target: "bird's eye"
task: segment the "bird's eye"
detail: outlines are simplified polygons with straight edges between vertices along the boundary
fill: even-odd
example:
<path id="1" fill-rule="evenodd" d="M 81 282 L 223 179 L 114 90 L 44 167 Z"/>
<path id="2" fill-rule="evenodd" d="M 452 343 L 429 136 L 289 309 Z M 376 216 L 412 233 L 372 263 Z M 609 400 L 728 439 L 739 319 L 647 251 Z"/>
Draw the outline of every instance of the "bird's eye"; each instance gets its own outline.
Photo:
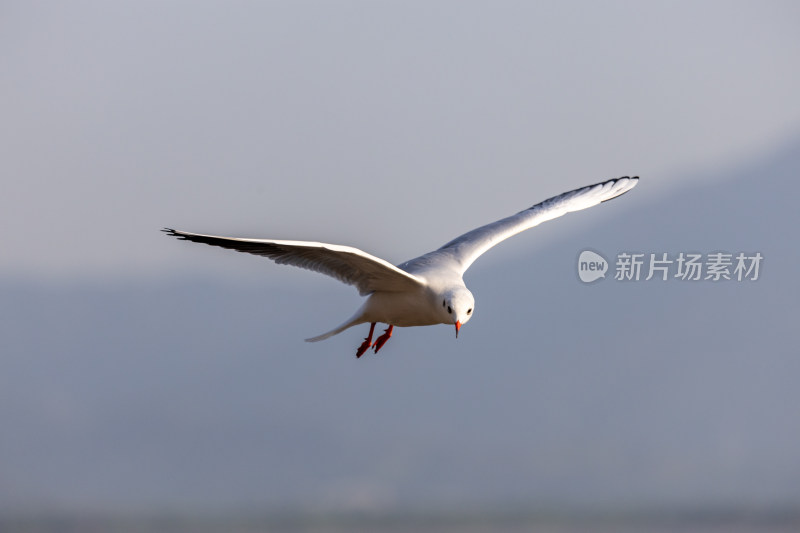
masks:
<path id="1" fill-rule="evenodd" d="M 472 310 L 471 308 L 467 310 L 467 313 L 468 315 L 471 314 Z"/>
<path id="2" fill-rule="evenodd" d="M 448 313 L 452 314 L 452 310 L 450 306 L 448 306 L 447 309 L 448 309 Z"/>

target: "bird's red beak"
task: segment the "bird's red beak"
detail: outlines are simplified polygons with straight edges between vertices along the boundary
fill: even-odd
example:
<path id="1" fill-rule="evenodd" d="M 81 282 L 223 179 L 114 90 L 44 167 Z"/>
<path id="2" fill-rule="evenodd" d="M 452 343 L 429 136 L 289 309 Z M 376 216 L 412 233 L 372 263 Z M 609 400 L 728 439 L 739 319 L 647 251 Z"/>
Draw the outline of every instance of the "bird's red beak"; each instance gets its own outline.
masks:
<path id="1" fill-rule="evenodd" d="M 456 337 L 457 339 L 458 335 L 461 325 L 461 323 L 460 321 L 456 321 L 455 324 L 456 333 Z"/>

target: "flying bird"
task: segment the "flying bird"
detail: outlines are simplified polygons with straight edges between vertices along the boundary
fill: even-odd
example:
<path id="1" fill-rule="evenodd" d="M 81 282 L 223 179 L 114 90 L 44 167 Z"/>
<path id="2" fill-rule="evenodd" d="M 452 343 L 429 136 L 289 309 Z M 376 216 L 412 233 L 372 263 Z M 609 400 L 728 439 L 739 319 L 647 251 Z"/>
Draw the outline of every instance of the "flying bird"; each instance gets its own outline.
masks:
<path id="1" fill-rule="evenodd" d="M 567 213 L 584 209 L 617 197 L 627 192 L 637 184 L 639 178 L 626 176 L 573 190 L 551 198 L 513 215 L 477 228 L 454 239 L 438 249 L 396 266 L 354 247 L 315 242 L 284 240 L 235 238 L 197 234 L 166 228 L 162 230 L 171 236 L 266 257 L 276 262 L 323 273 L 355 287 L 366 300 L 349 319 L 331 331 L 305 340 L 309 342 L 321 341 L 359 324 L 370 323 L 369 333 L 357 350 L 355 356 L 360 357 L 371 347 L 376 354 L 392 335 L 393 328 L 442 324 L 454 325 L 457 338 L 461 327 L 469 321 L 475 310 L 475 299 L 463 281 L 463 274 L 478 257 L 495 245 L 516 234 Z M 374 329 L 379 322 L 389 327 L 373 342 Z"/>

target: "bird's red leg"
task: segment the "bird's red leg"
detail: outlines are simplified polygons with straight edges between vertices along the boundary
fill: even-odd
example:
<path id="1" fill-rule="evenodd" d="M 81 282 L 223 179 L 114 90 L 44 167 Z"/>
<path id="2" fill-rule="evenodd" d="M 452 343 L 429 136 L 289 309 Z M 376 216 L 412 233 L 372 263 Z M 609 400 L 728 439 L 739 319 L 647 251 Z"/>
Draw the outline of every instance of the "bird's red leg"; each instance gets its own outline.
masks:
<path id="1" fill-rule="evenodd" d="M 374 347 L 374 352 L 377 353 L 384 344 L 388 341 L 392 334 L 393 326 L 394 325 L 390 325 L 381 336 L 377 338 Z"/>
<path id="2" fill-rule="evenodd" d="M 360 346 L 357 351 L 356 356 L 358 358 L 366 352 L 372 345 L 372 338 L 374 330 L 376 323 L 371 323 L 370 329 L 368 335 Z"/>

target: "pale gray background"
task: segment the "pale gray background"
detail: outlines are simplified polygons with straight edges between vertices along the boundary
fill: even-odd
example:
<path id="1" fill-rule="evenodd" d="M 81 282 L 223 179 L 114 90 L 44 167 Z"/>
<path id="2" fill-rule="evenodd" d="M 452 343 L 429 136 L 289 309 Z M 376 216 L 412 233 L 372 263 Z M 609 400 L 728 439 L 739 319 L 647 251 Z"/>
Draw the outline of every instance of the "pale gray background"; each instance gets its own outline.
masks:
<path id="1" fill-rule="evenodd" d="M 0 505 L 4 513 L 275 510 L 391 511 L 398 509 L 709 508 L 794 509 L 800 501 L 800 430 L 796 325 L 798 315 L 797 178 L 800 173 L 800 10 L 795 2 L 561 3 L 495 2 L 4 2 L 0 4 L 0 227 L 3 231 L 0 258 Z M 273 265 L 262 259 L 165 238 L 161 226 L 222 234 L 326 241 L 357 246 L 397 264 L 436 247 L 465 231 L 572 188 L 628 173 L 643 176 L 640 185 L 624 198 L 547 224 L 503 244 L 476 263 L 465 278 L 477 297 L 476 315 L 455 341 L 451 327 L 400 329 L 379 356 L 352 357 L 366 330 L 358 327 L 319 345 L 301 342 L 343 321 L 361 301 L 354 291 L 320 275 Z M 766 257 L 757 283 L 613 282 L 582 286 L 574 272 L 577 254 L 586 247 L 602 252 L 759 251 Z"/>

